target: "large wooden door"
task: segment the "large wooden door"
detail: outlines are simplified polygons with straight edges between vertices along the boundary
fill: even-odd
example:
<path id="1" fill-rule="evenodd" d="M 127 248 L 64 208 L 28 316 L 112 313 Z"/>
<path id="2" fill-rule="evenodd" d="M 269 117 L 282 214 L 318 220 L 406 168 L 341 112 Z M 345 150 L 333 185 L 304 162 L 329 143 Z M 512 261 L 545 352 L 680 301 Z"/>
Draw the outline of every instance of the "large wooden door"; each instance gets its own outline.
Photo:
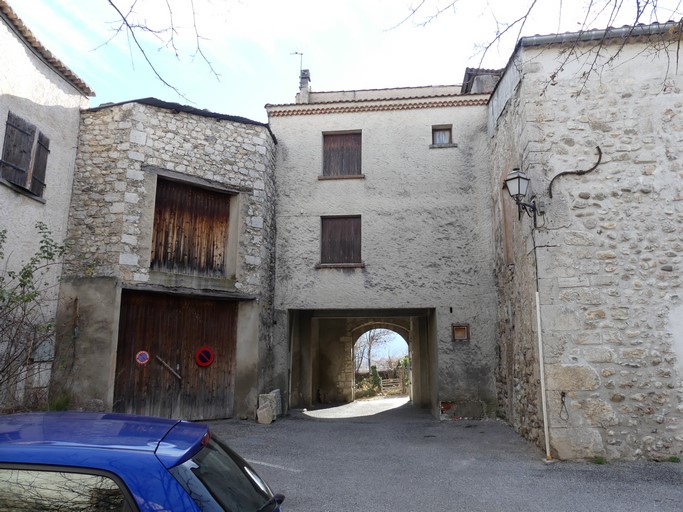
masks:
<path id="1" fill-rule="evenodd" d="M 224 418 L 232 416 L 233 401 L 237 313 L 237 302 L 125 290 L 122 294 L 114 399 L 114 409 L 121 412 L 187 419 L 191 420 Z"/>

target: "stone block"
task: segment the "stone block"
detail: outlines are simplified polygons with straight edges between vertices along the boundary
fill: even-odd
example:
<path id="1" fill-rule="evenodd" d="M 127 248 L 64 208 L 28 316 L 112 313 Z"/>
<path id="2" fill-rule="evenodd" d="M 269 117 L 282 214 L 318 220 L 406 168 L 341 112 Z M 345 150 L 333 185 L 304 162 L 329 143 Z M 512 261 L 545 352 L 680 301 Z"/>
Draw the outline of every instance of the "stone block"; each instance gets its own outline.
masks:
<path id="1" fill-rule="evenodd" d="M 549 364 L 545 366 L 547 389 L 558 391 L 585 390 L 595 390 L 599 388 L 600 383 L 600 379 L 595 369 L 589 366 L 581 365 Z"/>
<path id="2" fill-rule="evenodd" d="M 275 418 L 275 412 L 272 403 L 267 403 L 257 408 L 257 422 L 261 424 L 269 424 L 273 422 Z"/>
<path id="3" fill-rule="evenodd" d="M 275 403 L 275 411 L 276 417 L 281 416 L 282 414 L 282 398 L 280 389 L 276 389 L 271 391 L 269 394 L 272 395 Z"/>
<path id="4" fill-rule="evenodd" d="M 594 458 L 596 456 L 605 454 L 602 438 L 597 428 L 550 428 L 550 442 L 551 446 L 557 453 L 558 458 L 565 460 Z"/>

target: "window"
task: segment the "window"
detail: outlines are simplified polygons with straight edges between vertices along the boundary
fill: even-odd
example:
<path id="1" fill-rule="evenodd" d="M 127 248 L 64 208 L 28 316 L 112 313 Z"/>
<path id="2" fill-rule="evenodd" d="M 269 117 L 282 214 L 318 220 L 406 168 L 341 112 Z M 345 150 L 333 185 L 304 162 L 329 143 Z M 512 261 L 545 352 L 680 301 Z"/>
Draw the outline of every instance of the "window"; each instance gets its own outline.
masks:
<path id="1" fill-rule="evenodd" d="M 61 510 L 103 512 L 112 510 L 127 512 L 133 510 L 126 495 L 117 482 L 107 476 L 54 470 L 32 470 L 20 468 L 0 469 L 0 510 L 25 511 L 54 511 Z"/>
<path id="2" fill-rule="evenodd" d="M 2 178 L 13 184 L 28 190 L 34 195 L 42 197 L 45 186 L 45 179 L 47 160 L 49 152 L 49 139 L 32 124 L 9 111 L 6 126 L 2 157 L 0 161 L 0 171 Z"/>
<path id="3" fill-rule="evenodd" d="M 331 134 L 323 134 L 323 177 L 345 177 L 349 176 L 358 177 L 362 177 L 361 168 L 361 132 L 353 133 Z"/>
<path id="4" fill-rule="evenodd" d="M 432 127 L 432 143 L 430 147 L 454 147 L 452 139 L 452 125 L 437 125 Z"/>
<path id="5" fill-rule="evenodd" d="M 321 266 L 362 266 L 361 255 L 361 216 L 346 216 L 342 217 L 321 217 Z"/>
<path id="6" fill-rule="evenodd" d="M 223 277 L 225 273 L 229 226 L 230 194 L 205 189 L 169 180 L 159 179 L 157 185 L 150 269 L 155 270 L 212 277 Z"/>

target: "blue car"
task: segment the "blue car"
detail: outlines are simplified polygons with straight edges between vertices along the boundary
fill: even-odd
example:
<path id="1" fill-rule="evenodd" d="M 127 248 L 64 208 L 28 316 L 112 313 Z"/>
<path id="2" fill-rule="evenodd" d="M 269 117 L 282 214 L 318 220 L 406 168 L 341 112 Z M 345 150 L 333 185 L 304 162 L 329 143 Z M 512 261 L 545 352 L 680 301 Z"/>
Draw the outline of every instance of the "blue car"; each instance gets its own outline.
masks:
<path id="1" fill-rule="evenodd" d="M 181 511 L 279 512 L 284 496 L 274 495 L 266 484 L 242 458 L 210 433 L 206 425 L 177 420 L 111 413 L 57 412 L 0 415 L 0 511 L 93 511 L 142 512 Z"/>

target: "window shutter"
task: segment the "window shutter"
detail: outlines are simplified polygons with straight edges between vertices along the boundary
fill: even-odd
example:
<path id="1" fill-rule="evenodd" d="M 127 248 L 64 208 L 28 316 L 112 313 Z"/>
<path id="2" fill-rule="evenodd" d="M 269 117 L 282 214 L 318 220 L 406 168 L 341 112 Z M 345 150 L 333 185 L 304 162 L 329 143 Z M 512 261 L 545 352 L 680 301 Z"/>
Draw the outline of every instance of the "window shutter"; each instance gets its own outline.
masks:
<path id="1" fill-rule="evenodd" d="M 38 132 L 38 140 L 32 174 L 31 184 L 30 188 L 31 192 L 40 197 L 42 197 L 44 191 L 47 161 L 49 153 L 49 138 L 45 136 L 42 132 Z"/>
<path id="2" fill-rule="evenodd" d="M 22 186 L 26 186 L 27 177 L 31 162 L 33 142 L 35 137 L 36 127 L 19 117 L 9 111 L 6 128 L 2 160 L 2 177 L 7 180 L 15 184 Z"/>
<path id="3" fill-rule="evenodd" d="M 357 175 L 361 175 L 361 160 L 362 137 L 361 133 L 349 133 L 345 134 L 325 134 L 323 142 L 323 176 L 336 176 Z"/>
<path id="4" fill-rule="evenodd" d="M 361 218 L 357 216 L 355 217 L 344 217 L 322 218 L 321 264 L 336 264 L 361 263 Z"/>
<path id="5" fill-rule="evenodd" d="M 161 271 L 217 277 L 224 277 L 229 223 L 230 195 L 167 180 L 159 180 L 157 186 L 151 260 L 150 268 Z"/>

